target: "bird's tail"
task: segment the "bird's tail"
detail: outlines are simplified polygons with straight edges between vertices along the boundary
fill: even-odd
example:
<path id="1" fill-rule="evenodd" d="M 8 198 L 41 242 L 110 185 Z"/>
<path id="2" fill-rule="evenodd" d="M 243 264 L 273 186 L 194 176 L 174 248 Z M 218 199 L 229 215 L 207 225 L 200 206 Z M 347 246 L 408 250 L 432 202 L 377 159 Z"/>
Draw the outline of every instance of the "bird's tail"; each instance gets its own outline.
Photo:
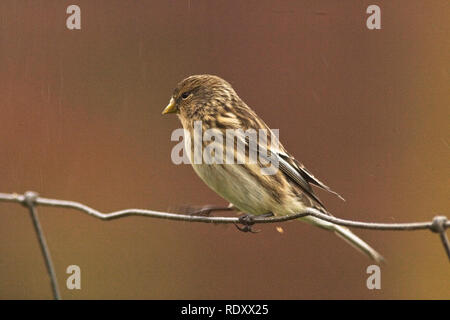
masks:
<path id="1" fill-rule="evenodd" d="M 333 231 L 337 235 L 355 248 L 359 251 L 367 255 L 371 258 L 376 262 L 379 263 L 385 262 L 385 259 L 375 250 L 360 238 L 353 233 L 347 228 L 320 219 L 312 216 L 307 216 L 300 219 L 309 223 L 327 230 Z"/>

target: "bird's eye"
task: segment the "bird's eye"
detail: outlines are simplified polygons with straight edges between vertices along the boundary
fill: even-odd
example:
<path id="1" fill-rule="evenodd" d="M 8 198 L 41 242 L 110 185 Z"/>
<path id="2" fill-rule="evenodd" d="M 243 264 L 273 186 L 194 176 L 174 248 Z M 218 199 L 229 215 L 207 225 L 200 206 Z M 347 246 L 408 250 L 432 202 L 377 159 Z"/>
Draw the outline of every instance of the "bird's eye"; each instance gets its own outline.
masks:
<path id="1" fill-rule="evenodd" d="M 185 92 L 181 95 L 182 99 L 187 99 L 190 95 L 191 93 L 187 91 L 188 92 Z"/>

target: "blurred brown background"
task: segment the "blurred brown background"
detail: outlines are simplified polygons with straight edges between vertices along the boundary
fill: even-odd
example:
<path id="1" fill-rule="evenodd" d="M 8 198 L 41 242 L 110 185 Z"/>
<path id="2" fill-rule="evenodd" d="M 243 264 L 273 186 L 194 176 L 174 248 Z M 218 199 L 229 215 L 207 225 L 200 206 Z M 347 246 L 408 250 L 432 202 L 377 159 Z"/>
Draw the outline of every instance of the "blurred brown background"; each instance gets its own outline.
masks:
<path id="1" fill-rule="evenodd" d="M 103 211 L 137 207 L 164 211 L 180 205 L 226 203 L 204 185 L 188 165 L 175 166 L 170 159 L 172 131 L 181 126 L 176 118 L 160 116 L 177 82 L 190 74 L 214 73 L 230 81 L 240 95 L 271 127 L 280 129 L 280 137 L 286 148 L 314 173 L 347 199 L 347 203 L 318 190 L 318 194 L 336 216 L 363 221 L 396 222 L 425 221 L 440 213 L 450 216 L 450 129 L 449 125 L 450 1 L 437 1 L 58 1 L 0 1 L 0 192 L 37 191 L 46 197 L 79 201 Z M 286 233 L 280 235 L 272 224 L 259 227 L 264 231 L 255 235 L 238 232 L 234 226 L 219 226 L 133 217 L 105 222 L 71 210 L 40 207 L 39 213 L 56 268 L 64 299 L 287 299 L 352 298 L 373 299 L 450 298 L 450 268 L 438 236 L 426 231 L 407 232 L 355 231 L 382 253 L 390 263 L 382 268 L 382 290 L 369 291 L 366 286 L 368 260 L 334 235 L 296 221 L 283 224 Z M 16 204 L 0 203 L 0 299 L 50 299 L 51 293 L 45 267 L 27 210 Z M 66 268 L 73 263 L 82 267 L 82 290 L 65 290 Z M 366 6 L 376 3 L 381 7 L 382 29 L 373 31 L 366 29 Z M 81 6 L 82 30 L 66 29 L 66 7 L 72 3 Z"/>

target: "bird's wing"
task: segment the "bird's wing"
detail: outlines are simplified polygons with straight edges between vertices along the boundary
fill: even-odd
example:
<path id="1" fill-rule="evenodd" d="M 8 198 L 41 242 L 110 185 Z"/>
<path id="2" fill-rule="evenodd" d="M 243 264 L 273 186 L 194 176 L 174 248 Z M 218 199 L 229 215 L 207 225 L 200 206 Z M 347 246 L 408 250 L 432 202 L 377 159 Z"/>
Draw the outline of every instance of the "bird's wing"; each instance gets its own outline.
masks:
<path id="1" fill-rule="evenodd" d="M 272 152 L 277 156 L 278 166 L 281 171 L 285 175 L 298 186 L 299 186 L 304 193 L 324 207 L 323 203 L 320 200 L 314 193 L 310 184 L 312 184 L 322 189 L 334 194 L 344 201 L 345 199 L 311 174 L 303 165 L 285 151 L 283 147 L 279 142 L 276 144 L 277 148 L 271 148 L 267 151 L 267 146 L 261 145 L 258 140 L 258 155 L 267 158 L 264 160 L 271 161 L 270 157 Z M 254 147 L 249 141 L 248 137 L 245 137 L 245 143 L 251 151 Z"/>
<path id="2" fill-rule="evenodd" d="M 320 182 L 319 186 L 332 192 L 331 189 L 312 176 L 306 169 L 302 170 L 302 165 L 292 157 L 287 154 L 279 143 L 276 144 L 277 147 L 268 148 L 259 141 L 256 145 L 249 142 L 249 138 L 245 136 L 245 143 L 249 151 L 257 151 L 258 157 L 262 157 L 267 162 L 272 163 L 274 159 L 270 157 L 276 156 L 278 168 L 288 179 L 296 184 L 301 190 L 304 193 L 323 207 L 325 208 L 324 204 L 320 200 L 314 193 L 310 184 L 311 183 L 315 184 Z"/>
<path id="3" fill-rule="evenodd" d="M 323 207 L 325 208 L 324 204 L 320 200 L 314 193 L 309 183 L 304 175 L 302 175 L 302 171 L 298 170 L 296 165 L 291 162 L 289 158 L 285 158 L 283 154 L 277 153 L 279 169 L 291 180 L 302 189 L 302 191 L 317 202 Z"/>
<path id="4" fill-rule="evenodd" d="M 278 138 L 266 124 L 249 107 L 244 104 L 244 107 L 239 109 L 245 115 L 247 119 L 256 119 L 257 122 L 252 125 L 247 124 L 244 129 L 252 128 L 256 130 L 260 128 L 264 128 L 270 133 L 268 143 L 270 139 L 270 147 L 267 154 L 267 144 L 262 146 L 258 138 L 258 154 L 259 156 L 273 153 L 277 155 L 279 169 L 292 181 L 297 185 L 309 196 L 323 206 L 322 202 L 318 198 L 313 191 L 310 184 L 312 184 L 337 196 L 341 199 L 345 201 L 343 197 L 334 191 L 315 177 L 299 162 L 286 151 L 279 141 Z M 244 143 L 248 146 L 248 150 L 252 150 L 252 145 L 249 141 L 248 137 L 245 137 Z M 273 142 L 275 142 L 275 147 L 273 143 Z"/>
<path id="5" fill-rule="evenodd" d="M 299 175 L 308 183 L 310 183 L 339 197 L 341 200 L 345 201 L 345 199 L 340 195 L 311 174 L 304 165 L 297 161 L 295 158 L 284 152 L 279 152 L 278 154 L 280 158 L 289 163 L 295 172 Z M 280 169 L 286 174 L 287 174 L 281 166 L 280 165 Z"/>

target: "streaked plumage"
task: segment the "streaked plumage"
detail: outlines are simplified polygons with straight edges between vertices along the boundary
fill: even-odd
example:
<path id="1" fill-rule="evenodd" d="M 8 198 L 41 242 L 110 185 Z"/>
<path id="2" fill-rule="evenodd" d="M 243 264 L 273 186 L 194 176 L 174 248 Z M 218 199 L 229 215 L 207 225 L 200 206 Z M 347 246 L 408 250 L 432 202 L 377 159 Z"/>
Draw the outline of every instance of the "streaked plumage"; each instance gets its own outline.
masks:
<path id="1" fill-rule="evenodd" d="M 277 157 L 279 169 L 274 175 L 263 175 L 261 171 L 262 163 L 249 164 L 247 160 L 242 164 L 192 164 L 195 171 L 202 180 L 212 189 L 244 213 L 256 215 L 271 213 L 278 215 L 297 213 L 307 207 L 314 207 L 328 214 L 323 204 L 315 194 L 311 184 L 340 196 L 315 177 L 299 162 L 287 152 L 279 142 L 276 147 L 270 146 L 271 138 L 269 134 L 268 139 L 269 155 Z M 219 130 L 225 136 L 225 129 L 255 129 L 265 129 L 271 132 L 269 127 L 239 97 L 229 83 L 219 77 L 210 75 L 195 75 L 185 79 L 178 84 L 173 93 L 170 103 L 162 113 L 177 113 L 184 129 L 192 133 L 195 121 L 202 121 L 203 133 L 208 129 Z M 346 228 L 313 217 L 307 216 L 301 220 L 334 232 L 378 262 L 382 260 L 381 256 L 372 248 Z M 246 145 L 245 154 L 239 154 L 235 147 L 233 151 L 235 158 L 243 157 L 248 160 L 249 152 L 252 147 L 248 139 L 241 135 L 242 142 Z M 187 145 L 193 154 L 193 142 L 191 138 L 191 144 Z M 224 159 L 226 150 L 222 148 Z M 258 144 L 257 148 L 266 148 Z"/>

